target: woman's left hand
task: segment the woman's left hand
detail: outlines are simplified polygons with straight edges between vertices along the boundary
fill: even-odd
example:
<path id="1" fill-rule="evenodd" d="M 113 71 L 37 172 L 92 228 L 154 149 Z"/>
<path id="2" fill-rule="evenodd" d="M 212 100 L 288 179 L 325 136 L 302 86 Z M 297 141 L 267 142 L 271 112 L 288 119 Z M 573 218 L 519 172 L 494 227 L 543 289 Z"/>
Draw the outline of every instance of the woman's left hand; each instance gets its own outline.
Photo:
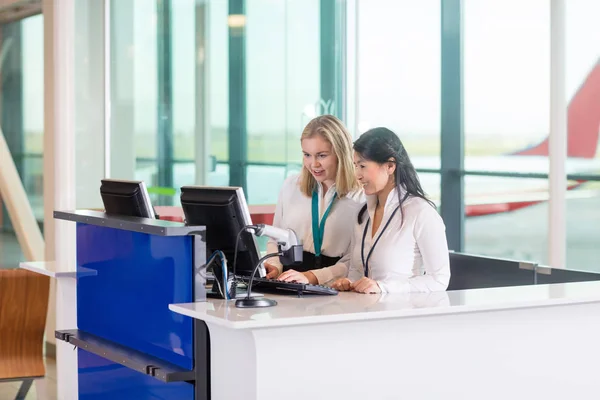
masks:
<path id="1" fill-rule="evenodd" d="M 366 277 L 363 277 L 357 281 L 352 284 L 352 290 L 359 293 L 381 293 L 381 290 L 376 281 Z"/>
<path id="2" fill-rule="evenodd" d="M 302 273 L 294 270 L 289 270 L 279 275 L 277 279 L 283 281 L 291 282 L 304 283 L 309 283 L 309 279 Z"/>

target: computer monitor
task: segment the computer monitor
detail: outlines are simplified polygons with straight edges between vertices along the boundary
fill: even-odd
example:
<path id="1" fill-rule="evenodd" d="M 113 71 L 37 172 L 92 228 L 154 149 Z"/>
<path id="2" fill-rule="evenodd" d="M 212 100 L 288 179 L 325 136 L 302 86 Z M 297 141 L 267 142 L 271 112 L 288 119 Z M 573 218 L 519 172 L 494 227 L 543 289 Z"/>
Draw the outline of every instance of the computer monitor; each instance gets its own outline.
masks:
<path id="1" fill-rule="evenodd" d="M 153 207 L 146 187 L 144 181 L 135 181 L 111 179 L 102 179 L 101 184 L 100 191 L 104 206 L 107 214 L 139 217 L 155 219 L 157 217 Z"/>
<path id="2" fill-rule="evenodd" d="M 238 233 L 244 226 L 252 224 L 250 213 L 248 209 L 242 187 L 183 186 L 181 190 L 181 203 L 185 218 L 186 225 L 195 225 L 206 226 L 207 257 L 217 250 L 221 250 L 225 254 L 230 274 L 233 269 L 235 248 Z M 249 276 L 260 259 L 259 249 L 255 236 L 248 232 L 243 232 L 238 243 L 238 253 L 236 263 L 236 275 L 244 275 Z M 258 275 L 263 277 L 265 273 L 263 266 L 258 271 Z"/>

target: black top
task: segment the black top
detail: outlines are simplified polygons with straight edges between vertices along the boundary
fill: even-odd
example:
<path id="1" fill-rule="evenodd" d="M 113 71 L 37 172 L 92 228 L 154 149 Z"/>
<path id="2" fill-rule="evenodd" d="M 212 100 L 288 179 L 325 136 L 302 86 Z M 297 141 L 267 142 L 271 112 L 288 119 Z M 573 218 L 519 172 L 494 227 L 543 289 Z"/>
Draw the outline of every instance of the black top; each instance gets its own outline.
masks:
<path id="1" fill-rule="evenodd" d="M 291 269 L 295 270 L 299 272 L 306 272 L 310 270 L 319 269 L 331 266 L 336 264 L 342 257 L 330 257 L 322 254 L 317 258 L 314 253 L 303 251 L 303 260 L 302 264 L 296 265 L 283 265 L 283 271 L 291 270 Z"/>

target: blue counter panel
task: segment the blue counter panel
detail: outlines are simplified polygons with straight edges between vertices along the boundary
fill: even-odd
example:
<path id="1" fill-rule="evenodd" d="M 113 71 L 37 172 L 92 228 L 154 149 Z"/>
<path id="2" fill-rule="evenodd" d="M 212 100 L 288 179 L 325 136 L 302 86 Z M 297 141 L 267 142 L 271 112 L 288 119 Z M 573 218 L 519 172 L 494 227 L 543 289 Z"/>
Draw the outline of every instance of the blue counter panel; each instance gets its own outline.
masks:
<path id="1" fill-rule="evenodd" d="M 192 280 L 193 276 L 192 237 L 166 237 L 77 223 L 77 266 L 97 271 L 97 275 L 79 278 L 77 285 L 77 308 L 78 328 L 106 339 L 151 355 L 187 369 L 193 369 L 193 330 L 192 319 L 170 311 L 167 306 L 172 303 L 193 302 Z"/>
<path id="2" fill-rule="evenodd" d="M 177 382 L 165 383 L 156 379 L 110 361 L 81 349 L 78 349 L 78 361 L 79 365 L 78 374 L 79 400 L 158 400 L 192 400 L 194 396 L 194 388 L 192 384 L 184 382 Z"/>

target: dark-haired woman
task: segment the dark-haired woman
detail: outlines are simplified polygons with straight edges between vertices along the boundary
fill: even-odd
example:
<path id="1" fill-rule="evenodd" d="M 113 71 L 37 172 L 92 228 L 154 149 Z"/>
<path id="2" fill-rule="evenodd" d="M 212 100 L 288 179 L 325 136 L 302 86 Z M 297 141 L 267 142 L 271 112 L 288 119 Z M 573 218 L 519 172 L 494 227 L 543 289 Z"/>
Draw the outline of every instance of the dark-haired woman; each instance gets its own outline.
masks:
<path id="1" fill-rule="evenodd" d="M 339 290 L 351 290 L 362 293 L 372 293 L 425 292 L 446 290 L 450 277 L 449 257 L 444 224 L 433 203 L 427 199 L 421 186 L 416 172 L 402 143 L 395 133 L 385 128 L 375 128 L 363 134 L 354 144 L 354 155 L 355 173 L 367 196 L 367 204 L 359 211 L 353 239 L 353 248 L 348 277 L 336 280 L 332 286 Z"/>

